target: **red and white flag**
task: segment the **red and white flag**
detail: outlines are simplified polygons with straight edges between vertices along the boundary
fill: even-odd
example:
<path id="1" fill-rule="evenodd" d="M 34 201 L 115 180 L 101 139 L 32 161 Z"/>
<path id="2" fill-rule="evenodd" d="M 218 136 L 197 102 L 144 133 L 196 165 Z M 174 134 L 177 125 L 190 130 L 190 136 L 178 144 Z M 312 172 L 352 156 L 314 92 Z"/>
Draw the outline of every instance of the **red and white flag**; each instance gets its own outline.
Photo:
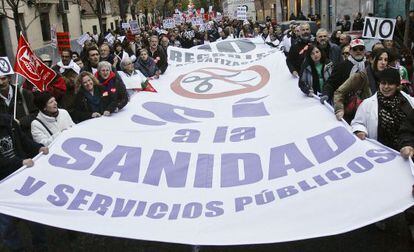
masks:
<path id="1" fill-rule="evenodd" d="M 19 74 L 25 78 L 37 87 L 40 91 L 44 91 L 47 86 L 55 78 L 57 74 L 50 68 L 41 61 L 33 52 L 28 43 L 25 39 L 23 35 L 20 35 L 16 56 L 16 59 L 14 67 L 14 71 Z"/>

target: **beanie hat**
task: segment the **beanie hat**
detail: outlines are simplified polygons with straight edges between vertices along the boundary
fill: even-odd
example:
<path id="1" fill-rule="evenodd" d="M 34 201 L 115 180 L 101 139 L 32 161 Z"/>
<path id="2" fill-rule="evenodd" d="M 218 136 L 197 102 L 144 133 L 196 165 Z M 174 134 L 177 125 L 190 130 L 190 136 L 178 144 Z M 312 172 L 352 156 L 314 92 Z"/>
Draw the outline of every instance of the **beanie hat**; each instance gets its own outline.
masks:
<path id="1" fill-rule="evenodd" d="M 53 97 L 49 92 L 45 91 L 46 92 L 38 92 L 34 93 L 34 103 L 36 107 L 40 110 L 43 110 L 46 106 L 47 102 Z"/>
<path id="2" fill-rule="evenodd" d="M 385 82 L 389 84 L 394 84 L 398 85 L 401 83 L 401 79 L 400 74 L 398 70 L 393 68 L 386 68 L 386 69 L 380 72 L 379 71 L 378 81 L 381 82 Z"/>

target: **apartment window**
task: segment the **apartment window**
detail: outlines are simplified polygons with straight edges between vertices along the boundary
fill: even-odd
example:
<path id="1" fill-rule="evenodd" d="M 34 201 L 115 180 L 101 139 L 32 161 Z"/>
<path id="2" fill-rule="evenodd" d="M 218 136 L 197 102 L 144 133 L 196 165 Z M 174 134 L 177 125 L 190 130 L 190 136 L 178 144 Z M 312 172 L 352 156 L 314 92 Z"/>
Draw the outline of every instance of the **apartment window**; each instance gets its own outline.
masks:
<path id="1" fill-rule="evenodd" d="M 97 25 L 93 25 L 92 27 L 93 33 L 94 34 L 98 34 Z"/>
<path id="2" fill-rule="evenodd" d="M 51 39 L 50 28 L 51 30 L 50 26 L 49 13 L 41 13 L 40 16 L 41 29 L 42 33 L 43 41 L 50 41 Z"/>
<path id="3" fill-rule="evenodd" d="M 110 25 L 112 32 L 114 29 L 114 23 L 112 22 L 111 21 Z"/>

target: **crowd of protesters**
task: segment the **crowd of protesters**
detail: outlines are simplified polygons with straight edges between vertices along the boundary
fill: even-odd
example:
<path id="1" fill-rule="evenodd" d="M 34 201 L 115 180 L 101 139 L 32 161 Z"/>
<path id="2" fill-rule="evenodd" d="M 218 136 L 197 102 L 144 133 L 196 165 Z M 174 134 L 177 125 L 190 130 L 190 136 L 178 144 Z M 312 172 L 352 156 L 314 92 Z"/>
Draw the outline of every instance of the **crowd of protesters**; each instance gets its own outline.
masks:
<path id="1" fill-rule="evenodd" d="M 81 52 L 73 52 L 68 49 L 63 49 L 58 62 L 52 66 L 53 59 L 47 54 L 39 55 L 40 59 L 58 74 L 43 93 L 39 91 L 27 80 L 17 92 L 11 82 L 11 76 L 0 76 L 0 171 L 2 179 L 23 165 L 33 166 L 33 157 L 40 152 L 48 154 L 48 147 L 60 133 L 78 123 L 121 111 L 135 92 L 145 88 L 152 79 L 161 78 L 168 68 L 167 48 L 170 46 L 188 48 L 199 45 L 230 38 L 248 38 L 261 37 L 265 43 L 272 47 L 278 47 L 285 52 L 287 66 L 294 77 L 298 78 L 299 87 L 307 97 L 319 97 L 322 103 L 330 103 L 334 108 L 336 118 L 350 123 L 357 137 L 361 139 L 372 138 L 398 151 L 406 158 L 414 156 L 414 123 L 412 79 L 412 58 L 410 50 L 393 41 L 384 41 L 374 44 L 373 48 L 366 48 L 364 41 L 358 38 L 354 39 L 345 32 L 351 28 L 349 15 L 338 24 L 341 28 L 331 33 L 321 27 L 313 37 L 308 23 L 293 24 L 285 31 L 268 17 L 264 23 L 234 20 L 225 17 L 219 21 L 209 21 L 202 28 L 190 23 L 184 23 L 172 29 L 162 29 L 158 26 L 145 26 L 131 39 L 126 39 L 124 31 L 112 32 L 91 36 L 91 40 L 85 42 Z M 12 250 L 22 249 L 22 243 L 16 229 L 15 218 L 0 214 L 0 233 L 3 239 L 3 244 Z M 34 245 L 45 246 L 45 239 L 34 234 L 33 238 Z M 363 21 L 360 13 L 352 25 L 352 29 L 360 29 Z M 17 93 L 17 120 L 13 120 L 14 97 Z M 140 83 L 142 88 L 127 88 L 129 80 Z M 42 236 L 42 227 L 36 224 L 30 223 L 35 229 L 34 233 Z M 113 33 L 115 41 L 106 40 L 108 33 Z M 301 14 L 298 18 L 306 20 L 305 16 Z"/>

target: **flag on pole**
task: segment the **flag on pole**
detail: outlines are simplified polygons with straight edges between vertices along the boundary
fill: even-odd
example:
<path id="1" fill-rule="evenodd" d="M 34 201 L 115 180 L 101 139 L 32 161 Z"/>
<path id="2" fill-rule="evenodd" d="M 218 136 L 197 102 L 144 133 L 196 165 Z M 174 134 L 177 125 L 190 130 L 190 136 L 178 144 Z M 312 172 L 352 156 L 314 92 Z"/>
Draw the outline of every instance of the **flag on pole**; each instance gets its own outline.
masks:
<path id="1" fill-rule="evenodd" d="M 50 68 L 41 61 L 33 52 L 28 43 L 25 39 L 23 35 L 20 35 L 16 56 L 16 59 L 14 67 L 14 71 L 25 78 L 38 88 L 40 91 L 44 91 L 46 86 L 50 84 L 57 74 Z"/>

